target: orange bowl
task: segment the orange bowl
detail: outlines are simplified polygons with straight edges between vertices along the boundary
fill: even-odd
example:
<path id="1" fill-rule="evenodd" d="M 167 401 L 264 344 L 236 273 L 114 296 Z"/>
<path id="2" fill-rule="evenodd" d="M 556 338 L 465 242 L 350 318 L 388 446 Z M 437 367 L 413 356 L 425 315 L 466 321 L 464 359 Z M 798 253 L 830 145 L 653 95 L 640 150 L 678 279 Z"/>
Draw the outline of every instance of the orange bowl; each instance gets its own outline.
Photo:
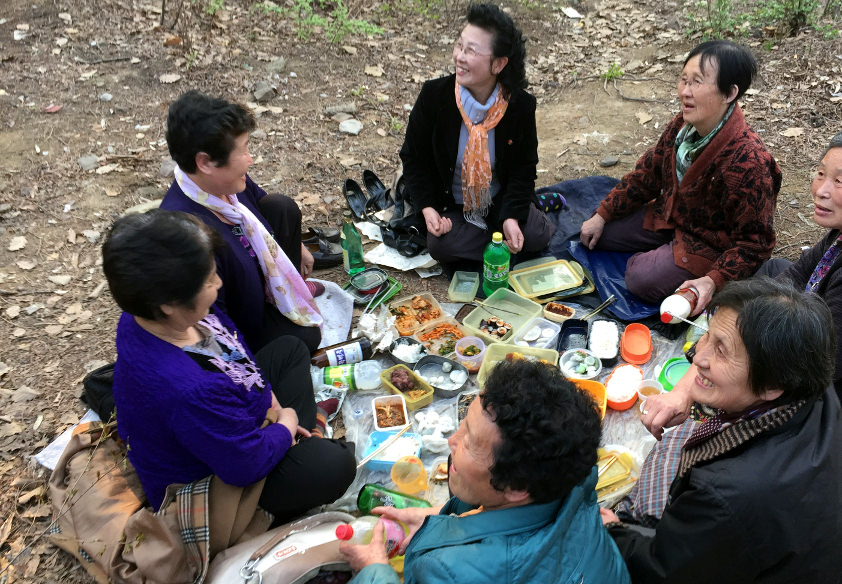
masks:
<path id="1" fill-rule="evenodd" d="M 606 388 L 606 398 L 607 406 L 612 409 L 618 411 L 623 411 L 632 407 L 638 399 L 637 388 L 640 381 L 644 378 L 642 369 L 635 365 L 622 365 L 615 368 L 606 380 L 605 384 Z M 623 383 L 624 386 L 628 384 L 628 391 L 629 397 L 625 397 L 626 392 L 621 392 L 625 399 L 620 400 L 611 398 L 613 388 L 611 386 L 616 383 Z M 626 380 L 620 380 L 621 375 L 617 371 L 623 371 L 622 376 L 629 376 Z M 625 374 L 631 369 L 637 371 L 634 373 Z M 616 392 L 613 396 L 617 397 Z"/>
<path id="2" fill-rule="evenodd" d="M 600 382 L 594 380 L 574 379 L 570 380 L 578 387 L 589 394 L 593 398 L 596 403 L 602 419 L 604 419 L 606 411 L 606 390 L 605 385 Z"/>
<path id="3" fill-rule="evenodd" d="M 646 363 L 651 357 L 653 348 L 651 333 L 648 327 L 639 323 L 631 323 L 626 327 L 622 336 L 620 349 L 621 357 L 628 363 L 638 365 Z"/>

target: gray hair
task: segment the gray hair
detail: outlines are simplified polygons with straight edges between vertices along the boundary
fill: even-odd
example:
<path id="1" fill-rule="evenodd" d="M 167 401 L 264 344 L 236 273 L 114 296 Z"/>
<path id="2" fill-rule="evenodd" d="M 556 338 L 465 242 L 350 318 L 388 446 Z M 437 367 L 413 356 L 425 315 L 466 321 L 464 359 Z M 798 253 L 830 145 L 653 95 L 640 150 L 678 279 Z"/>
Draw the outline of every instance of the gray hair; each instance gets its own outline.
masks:
<path id="1" fill-rule="evenodd" d="M 822 158 L 832 149 L 837 148 L 842 148 L 842 131 L 831 138 L 831 139 L 827 148 L 823 153 Z"/>

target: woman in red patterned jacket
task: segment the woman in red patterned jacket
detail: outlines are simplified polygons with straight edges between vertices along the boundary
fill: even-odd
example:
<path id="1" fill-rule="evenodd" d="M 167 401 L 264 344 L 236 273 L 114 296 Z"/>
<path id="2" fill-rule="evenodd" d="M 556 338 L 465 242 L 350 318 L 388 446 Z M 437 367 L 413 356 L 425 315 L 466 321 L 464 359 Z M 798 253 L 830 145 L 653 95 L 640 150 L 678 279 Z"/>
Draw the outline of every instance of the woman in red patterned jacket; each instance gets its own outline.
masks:
<path id="1" fill-rule="evenodd" d="M 703 43 L 689 52 L 676 88 L 682 111 L 669 123 L 657 144 L 640 158 L 635 168 L 610 191 L 592 218 L 582 223 L 581 240 L 590 249 L 636 252 L 628 261 L 625 280 L 628 290 L 647 302 L 657 303 L 680 287 L 693 286 L 700 294 L 694 314 L 701 312 L 714 294 L 727 281 L 747 278 L 770 256 L 775 244 L 773 217 L 781 179 L 779 167 L 756 132 L 748 126 L 737 101 L 749 87 L 758 67 L 750 51 L 729 41 L 717 40 Z"/>

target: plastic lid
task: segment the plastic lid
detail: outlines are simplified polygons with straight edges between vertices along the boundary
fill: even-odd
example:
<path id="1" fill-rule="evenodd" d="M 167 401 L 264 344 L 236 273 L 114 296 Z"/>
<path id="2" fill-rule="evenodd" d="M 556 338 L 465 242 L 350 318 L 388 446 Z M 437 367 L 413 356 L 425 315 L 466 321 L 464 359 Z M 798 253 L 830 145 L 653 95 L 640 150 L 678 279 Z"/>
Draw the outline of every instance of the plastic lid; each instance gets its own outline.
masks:
<path id="1" fill-rule="evenodd" d="M 343 216 L 345 219 L 350 221 L 352 217 L 352 214 L 350 210 L 346 210 L 343 212 Z"/>
<path id="2" fill-rule="evenodd" d="M 492 241 L 499 244 L 503 241 L 503 237 L 501 232 L 494 232 L 492 236 Z"/>
<path id="3" fill-rule="evenodd" d="M 337 526 L 335 530 L 335 534 L 338 539 L 347 541 L 351 539 L 354 534 L 354 530 L 352 526 L 348 524 L 342 524 Z"/>
<path id="4" fill-rule="evenodd" d="M 651 356 L 653 348 L 651 338 L 651 334 L 647 326 L 637 323 L 631 323 L 626 328 L 622 336 L 621 343 L 621 355 L 626 362 L 638 365 L 646 363 Z"/>

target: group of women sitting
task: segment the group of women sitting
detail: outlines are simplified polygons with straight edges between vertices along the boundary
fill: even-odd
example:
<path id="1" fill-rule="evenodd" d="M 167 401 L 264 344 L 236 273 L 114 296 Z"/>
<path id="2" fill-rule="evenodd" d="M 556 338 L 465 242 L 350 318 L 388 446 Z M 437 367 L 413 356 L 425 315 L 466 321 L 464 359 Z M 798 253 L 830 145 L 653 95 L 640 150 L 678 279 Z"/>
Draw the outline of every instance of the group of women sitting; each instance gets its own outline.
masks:
<path id="1" fill-rule="evenodd" d="M 837 257 L 842 239 L 842 133 L 831 142 L 813 182 L 816 223 L 831 232 L 795 264 L 768 263 L 762 270 L 813 294 L 804 294 L 763 279 L 745 281 L 769 259 L 775 244 L 773 217 L 782 174 L 758 134 L 748 126 L 737 101 L 749 87 L 757 67 L 751 52 L 729 41 L 708 41 L 690 51 L 677 85 L 681 109 L 664 132 L 582 226 L 581 239 L 589 248 L 633 252 L 625 273 L 628 289 L 645 300 L 658 301 L 680 286 L 694 286 L 701 295 L 695 312 L 710 311 L 710 330 L 699 343 L 691 371 L 668 402 L 653 399 L 649 424 L 659 429 L 694 415 L 702 422 L 684 449 L 666 510 L 654 534 L 625 529 L 608 511 L 605 517 L 636 582 L 828 581 L 837 572 L 829 546 L 842 544 L 839 401 L 828 385 L 842 376 L 833 324 L 842 320 Z M 341 496 L 356 476 L 353 444 L 322 438 L 307 357 L 320 344 L 322 319 L 313 298 L 320 289 L 308 281 L 313 259 L 302 242 L 300 210 L 289 197 L 267 194 L 246 175 L 252 162 L 247 141 L 255 120 L 243 106 L 191 91 L 170 106 L 166 140 L 178 167 L 161 209 L 118 219 L 103 244 L 103 266 L 113 297 L 124 312 L 118 324 L 114 388 L 118 427 L 152 507 L 160 507 L 167 486 L 214 475 L 235 486 L 265 480 L 260 505 L 282 522 Z M 536 99 L 526 92 L 524 39 L 510 17 L 494 5 L 473 3 L 452 51 L 455 74 L 425 83 L 410 116 L 401 156 L 409 199 L 425 218 L 430 254 L 445 263 L 477 262 L 493 231 L 501 231 L 512 253 L 542 251 L 555 230 L 544 213 L 555 205 L 534 196 L 537 160 Z"/>

